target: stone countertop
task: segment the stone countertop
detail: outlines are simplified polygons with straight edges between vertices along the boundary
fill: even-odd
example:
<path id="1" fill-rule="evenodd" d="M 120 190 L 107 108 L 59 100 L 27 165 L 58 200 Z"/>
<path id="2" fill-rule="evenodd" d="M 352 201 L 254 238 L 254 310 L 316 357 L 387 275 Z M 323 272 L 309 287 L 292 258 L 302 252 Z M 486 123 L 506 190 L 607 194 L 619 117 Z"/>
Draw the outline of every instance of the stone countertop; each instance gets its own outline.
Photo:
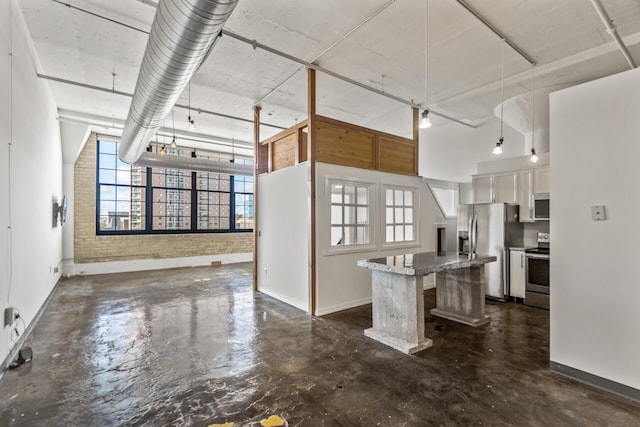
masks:
<path id="1" fill-rule="evenodd" d="M 477 255 L 472 259 L 469 259 L 468 255 L 460 255 L 453 253 L 423 252 L 425 253 L 419 253 L 391 256 L 357 261 L 358 266 L 380 271 L 389 272 L 398 274 L 418 277 L 441 271 L 450 270 L 482 265 L 491 262 L 497 261 L 497 257 L 493 256 Z"/>

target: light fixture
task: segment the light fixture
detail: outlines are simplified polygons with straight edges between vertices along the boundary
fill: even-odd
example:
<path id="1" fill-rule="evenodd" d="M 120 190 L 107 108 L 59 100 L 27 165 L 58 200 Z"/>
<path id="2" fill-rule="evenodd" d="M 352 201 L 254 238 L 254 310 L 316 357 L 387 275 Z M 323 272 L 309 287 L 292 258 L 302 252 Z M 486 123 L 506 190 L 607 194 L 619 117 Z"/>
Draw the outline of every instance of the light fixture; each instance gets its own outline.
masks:
<path id="1" fill-rule="evenodd" d="M 170 148 L 172 149 L 176 149 L 177 147 L 177 139 L 175 133 L 175 124 L 174 111 L 172 108 L 172 129 L 173 133 L 172 140 L 170 144 Z"/>
<path id="2" fill-rule="evenodd" d="M 190 129 L 195 129 L 196 127 L 195 121 L 191 116 L 190 106 L 191 104 L 191 87 L 190 82 L 189 80 L 188 87 L 188 125 Z"/>
<path id="3" fill-rule="evenodd" d="M 534 147 L 532 147 L 531 150 L 531 155 L 529 159 L 531 163 L 537 163 L 539 159 L 539 157 L 536 153 L 536 151 Z"/>
<path id="4" fill-rule="evenodd" d="M 431 123 L 429 116 L 428 118 L 429 110 L 425 109 L 422 114 L 422 116 L 419 122 L 419 128 L 424 129 L 428 128 L 432 126 L 432 121 Z"/>
<path id="5" fill-rule="evenodd" d="M 166 149 L 164 145 L 163 145 L 159 151 L 159 154 L 164 155 L 166 154 Z"/>
<path id="6" fill-rule="evenodd" d="M 424 69 L 425 75 L 425 108 L 420 119 L 419 124 L 419 129 L 427 129 L 431 127 L 432 123 L 429 117 L 428 100 L 428 32 L 429 24 L 428 26 L 429 8 L 428 1 L 426 1 L 425 4 L 426 9 L 425 14 L 425 65 Z"/>
<path id="7" fill-rule="evenodd" d="M 504 140 L 503 137 L 500 137 L 499 140 L 493 150 L 493 154 L 502 154 L 503 152 L 502 145 Z"/>
<path id="8" fill-rule="evenodd" d="M 501 101 L 500 105 L 501 109 L 500 118 L 500 136 L 499 140 L 496 144 L 495 148 L 493 150 L 493 154 L 502 154 L 503 152 L 502 145 L 504 140 L 503 133 L 503 127 L 504 97 L 504 49 L 505 41 L 503 38 L 502 43 L 502 54 L 501 77 Z"/>
<path id="9" fill-rule="evenodd" d="M 536 69 L 532 68 L 532 92 L 531 96 L 532 100 L 532 117 L 531 122 L 532 120 L 531 144 L 532 143 L 531 153 L 529 161 L 533 163 L 537 163 L 540 157 L 536 154 L 535 145 L 535 128 L 534 124 L 535 114 L 535 70 Z"/>

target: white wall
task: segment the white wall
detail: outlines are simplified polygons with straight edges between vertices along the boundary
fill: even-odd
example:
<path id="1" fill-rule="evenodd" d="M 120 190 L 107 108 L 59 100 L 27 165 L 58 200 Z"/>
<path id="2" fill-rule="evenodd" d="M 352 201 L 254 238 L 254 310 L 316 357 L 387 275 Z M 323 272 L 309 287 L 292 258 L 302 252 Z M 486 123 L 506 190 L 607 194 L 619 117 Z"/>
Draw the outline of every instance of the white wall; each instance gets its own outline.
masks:
<path id="1" fill-rule="evenodd" d="M 88 138 L 91 131 L 88 125 L 79 123 L 67 122 L 60 122 L 60 129 L 63 157 L 63 190 L 68 200 L 67 218 L 67 222 L 63 229 L 63 274 L 75 274 L 74 263 L 74 223 L 75 219 L 74 178 L 75 162 Z"/>
<path id="2" fill-rule="evenodd" d="M 640 68 L 570 88 L 551 94 L 551 190 L 553 197 L 551 212 L 552 257 L 551 262 L 551 361 L 601 377 L 640 390 L 640 277 L 636 268 L 640 230 L 640 168 L 638 164 L 640 157 Z M 606 205 L 607 221 L 591 221 L 590 205 Z"/>
<path id="3" fill-rule="evenodd" d="M 310 311 L 310 220 L 309 163 L 304 163 L 296 166 L 259 176 L 259 194 L 257 211 L 259 236 L 258 241 L 258 290 L 303 310 Z"/>
<path id="4" fill-rule="evenodd" d="M 47 84 L 36 77 L 35 54 L 17 3 L 10 0 L 0 0 L 0 48 L 3 59 L 0 63 L 0 222 L 2 240 L 0 244 L 0 311 L 8 305 L 17 307 L 26 323 L 30 323 L 60 277 L 60 273 L 53 273 L 53 269 L 59 266 L 62 259 L 62 229 L 52 227 L 52 200 L 62 200 L 62 157 L 59 127 L 56 118 L 56 107 Z M 3 328 L 0 340 L 0 360 L 4 360 L 10 349 L 10 333 L 8 328 Z M 8 52 L 13 52 L 11 70 Z M 12 140 L 10 161 L 8 142 Z"/>
<path id="5" fill-rule="evenodd" d="M 476 174 L 476 165 L 480 162 L 495 159 L 498 155 L 491 154 L 500 135 L 500 121 L 492 117 L 475 129 L 464 126 L 453 122 L 444 126 L 439 126 L 420 130 L 419 173 L 424 177 L 456 182 L 471 182 L 471 175 Z M 500 157 L 522 156 L 524 152 L 524 136 L 504 123 L 504 140 L 503 148 L 504 152 Z"/>
<path id="6" fill-rule="evenodd" d="M 322 315 L 371 302 L 371 271 L 356 265 L 358 260 L 397 254 L 421 252 L 435 250 L 435 223 L 441 213 L 427 185 L 421 178 L 319 163 L 316 166 L 317 177 L 316 186 L 317 235 L 317 273 L 316 294 L 317 298 L 316 315 Z M 326 186 L 326 178 L 349 180 L 357 182 L 374 183 L 375 202 L 371 210 L 372 214 L 371 221 L 375 236 L 376 247 L 370 251 L 353 253 L 329 254 L 330 242 L 330 201 Z M 418 188 L 420 206 L 416 210 L 418 221 L 419 244 L 412 247 L 398 247 L 394 249 L 382 249 L 382 214 L 383 210 L 381 206 L 382 186 L 386 184 Z M 432 277 L 426 280 L 432 282 Z"/>

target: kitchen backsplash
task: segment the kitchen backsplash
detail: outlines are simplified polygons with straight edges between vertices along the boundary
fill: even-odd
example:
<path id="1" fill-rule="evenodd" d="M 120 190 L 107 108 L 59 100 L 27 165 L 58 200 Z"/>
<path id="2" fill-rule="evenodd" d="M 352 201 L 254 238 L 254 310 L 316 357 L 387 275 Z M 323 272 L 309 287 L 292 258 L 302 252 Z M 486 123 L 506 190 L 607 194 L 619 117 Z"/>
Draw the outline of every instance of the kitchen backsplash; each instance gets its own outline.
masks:
<path id="1" fill-rule="evenodd" d="M 549 233 L 550 221 L 539 221 L 531 223 L 524 223 L 524 247 L 537 247 L 537 236 L 539 232 Z"/>

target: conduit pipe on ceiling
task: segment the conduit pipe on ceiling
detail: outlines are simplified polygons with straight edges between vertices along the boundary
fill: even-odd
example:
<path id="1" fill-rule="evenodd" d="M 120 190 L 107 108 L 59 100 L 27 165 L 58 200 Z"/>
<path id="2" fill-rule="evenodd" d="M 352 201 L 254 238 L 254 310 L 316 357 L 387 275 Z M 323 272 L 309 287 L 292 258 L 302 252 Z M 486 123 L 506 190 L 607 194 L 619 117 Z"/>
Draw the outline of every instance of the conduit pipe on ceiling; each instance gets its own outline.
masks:
<path id="1" fill-rule="evenodd" d="M 205 60 L 219 36 L 223 26 L 237 5 L 238 0 L 161 0 L 156 11 L 128 115 L 122 135 L 118 156 L 123 162 L 131 164 L 136 162 L 144 152 L 150 140 L 173 107 L 182 92 L 199 67 Z"/>
<path id="2" fill-rule="evenodd" d="M 600 0 L 590 0 L 599 15 L 606 28 L 608 33 L 610 34 L 622 53 L 631 68 L 637 68 L 637 64 L 631 55 L 628 49 L 617 32 L 617 29 Z"/>
<path id="3" fill-rule="evenodd" d="M 137 166 L 184 169 L 188 170 L 217 173 L 221 173 L 233 175 L 252 176 L 254 171 L 254 166 L 251 164 L 244 164 L 199 158 L 187 157 L 168 154 L 162 154 L 147 152 L 143 152 L 140 157 L 134 164 Z"/>

